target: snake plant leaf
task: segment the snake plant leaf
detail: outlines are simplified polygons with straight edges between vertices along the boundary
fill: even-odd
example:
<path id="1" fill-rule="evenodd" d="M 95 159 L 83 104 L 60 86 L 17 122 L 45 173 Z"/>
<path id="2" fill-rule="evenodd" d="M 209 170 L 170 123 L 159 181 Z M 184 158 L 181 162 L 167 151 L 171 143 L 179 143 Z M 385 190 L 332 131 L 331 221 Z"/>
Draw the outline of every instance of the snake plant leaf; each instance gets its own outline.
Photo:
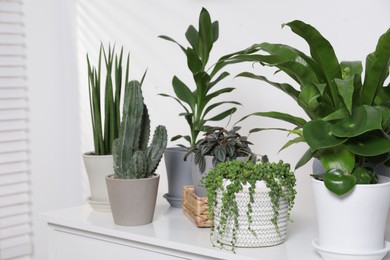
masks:
<path id="1" fill-rule="evenodd" d="M 333 126 L 331 131 L 335 136 L 340 137 L 354 137 L 362 134 L 372 130 L 382 130 L 382 116 L 380 111 L 373 107 L 367 105 L 363 105 L 355 108 L 352 115 L 338 122 Z"/>
<path id="2" fill-rule="evenodd" d="M 190 44 L 196 53 L 197 50 L 198 38 L 198 32 L 193 25 L 190 25 L 187 30 L 185 34 L 187 40 Z"/>
<path id="3" fill-rule="evenodd" d="M 242 104 L 236 101 L 221 101 L 223 102 L 218 102 L 208 106 L 205 110 L 204 112 L 204 116 L 208 114 L 209 112 L 218 107 L 221 105 L 225 104 L 229 104 L 240 105 Z"/>
<path id="4" fill-rule="evenodd" d="M 390 141 L 388 137 L 375 137 L 371 136 L 371 137 L 366 139 L 362 139 L 358 141 L 352 141 L 347 144 L 346 145 L 349 150 L 353 153 L 363 156 L 375 156 L 383 154 L 388 153 L 390 152 Z"/>
<path id="5" fill-rule="evenodd" d="M 232 107 L 234 108 L 231 108 L 225 111 L 218 114 L 219 115 L 213 116 L 213 117 L 206 120 L 207 121 L 219 121 L 227 117 L 232 115 L 235 111 L 236 113 L 237 108 L 236 107 Z"/>
<path id="6" fill-rule="evenodd" d="M 186 53 L 186 49 L 180 44 L 176 41 L 170 37 L 163 35 L 162 35 L 158 36 L 158 37 L 163 39 L 174 43 L 178 45 L 183 52 Z"/>
<path id="7" fill-rule="evenodd" d="M 349 78 L 351 79 L 344 79 L 346 80 L 339 79 L 335 79 L 334 81 L 345 105 L 349 113 L 352 114 L 352 103 L 355 86 L 354 88 L 354 78 Z"/>
<path id="8" fill-rule="evenodd" d="M 300 92 L 290 85 L 286 83 L 281 83 L 273 82 L 269 80 L 265 77 L 264 76 L 256 75 L 252 73 L 248 72 L 243 72 L 239 74 L 235 77 L 245 77 L 259 80 L 264 81 L 277 88 L 281 90 L 287 94 L 295 100 L 298 100 L 298 95 L 299 97 Z"/>
<path id="9" fill-rule="evenodd" d="M 190 89 L 178 78 L 175 75 L 172 80 L 172 85 L 177 98 L 186 103 L 193 109 L 195 107 L 195 103 L 196 101 L 194 96 Z"/>
<path id="10" fill-rule="evenodd" d="M 310 121 L 304 125 L 303 130 L 303 136 L 313 152 L 322 149 L 339 146 L 347 140 L 347 138 L 339 138 L 333 135 L 332 130 L 332 124 L 326 121 L 319 119 L 314 120 Z"/>
<path id="11" fill-rule="evenodd" d="M 339 149 L 328 149 L 321 153 L 321 162 L 323 166 L 326 170 L 337 169 L 341 170 L 345 172 L 350 173 L 352 172 L 355 165 L 355 156 L 350 150 L 345 147 L 343 147 Z"/>
<path id="12" fill-rule="evenodd" d="M 295 171 L 296 170 L 304 165 L 308 162 L 313 158 L 315 153 L 310 149 L 308 149 L 299 160 L 296 165 L 295 167 Z"/>
<path id="13" fill-rule="evenodd" d="M 333 48 L 329 41 L 324 38 L 315 28 L 310 25 L 298 20 L 296 20 L 284 25 L 290 27 L 293 32 L 301 37 L 309 44 L 310 50 L 311 55 L 315 61 L 325 77 L 328 85 L 335 105 L 339 104 L 338 92 L 334 83 L 333 79 L 342 77 L 341 70 L 339 63 Z"/>
<path id="14" fill-rule="evenodd" d="M 328 190 L 337 195 L 340 196 L 347 194 L 349 192 L 355 187 L 356 183 L 356 178 L 352 175 L 350 175 L 339 169 L 331 169 L 324 174 L 324 183 Z"/>
<path id="15" fill-rule="evenodd" d="M 375 97 L 380 91 L 383 86 L 385 81 L 389 74 L 390 52 L 390 28 L 379 38 L 375 51 L 367 56 L 366 61 L 366 67 L 364 81 L 363 86 L 361 92 L 361 99 L 363 104 L 371 105 L 374 101 Z"/>
<path id="16" fill-rule="evenodd" d="M 186 51 L 187 61 L 187 65 L 190 70 L 193 74 L 195 74 L 199 72 L 203 69 L 203 65 L 201 60 L 198 57 L 194 49 L 189 48 L 188 47 Z"/>

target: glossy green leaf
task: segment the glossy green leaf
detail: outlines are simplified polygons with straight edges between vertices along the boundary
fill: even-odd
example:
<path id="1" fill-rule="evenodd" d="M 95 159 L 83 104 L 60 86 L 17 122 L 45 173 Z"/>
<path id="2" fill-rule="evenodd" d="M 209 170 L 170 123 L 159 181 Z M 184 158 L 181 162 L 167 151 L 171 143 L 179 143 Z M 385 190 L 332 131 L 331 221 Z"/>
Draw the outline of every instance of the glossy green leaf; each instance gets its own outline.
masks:
<path id="1" fill-rule="evenodd" d="M 382 129 L 382 117 L 381 112 L 374 107 L 364 105 L 355 108 L 352 115 L 336 123 L 332 128 L 332 132 L 335 136 L 340 137 L 354 137 L 360 135 L 369 131 L 378 129 Z"/>
<path id="2" fill-rule="evenodd" d="M 342 98 L 343 102 L 350 114 L 352 114 L 352 104 L 354 89 L 354 78 L 350 78 L 352 79 L 341 80 L 343 79 L 336 79 L 334 80 L 337 87 L 338 91 Z"/>
<path id="3" fill-rule="evenodd" d="M 352 153 L 363 156 L 375 156 L 390 152 L 390 140 L 387 138 L 371 136 L 368 138 L 363 138 L 360 140 L 354 140 L 346 144 L 347 147 Z"/>
<path id="4" fill-rule="evenodd" d="M 344 172 L 351 173 L 355 165 L 355 155 L 348 150 L 347 148 L 343 147 L 344 148 L 336 149 L 328 149 L 321 153 L 320 159 L 323 166 L 326 170 L 335 169 L 343 170 Z"/>
<path id="5" fill-rule="evenodd" d="M 286 83 L 281 83 L 273 82 L 267 79 L 266 77 L 247 72 L 244 72 L 239 74 L 235 77 L 245 77 L 259 80 L 264 81 L 277 88 L 281 90 L 290 96 L 295 100 L 297 100 L 300 93 L 300 92 L 290 85 Z"/>
<path id="6" fill-rule="evenodd" d="M 316 88 L 314 84 L 310 84 L 308 85 L 303 85 L 301 88 L 301 92 L 298 98 L 298 101 L 301 107 L 310 115 L 311 111 L 315 111 L 319 106 L 318 98 L 320 97 L 320 94 L 317 88 Z"/>
<path id="7" fill-rule="evenodd" d="M 371 175 L 367 169 L 362 167 L 358 167 L 357 169 L 356 167 L 352 173 L 352 174 L 356 179 L 356 184 L 370 184 L 371 182 L 371 178 L 372 172 Z"/>
<path id="8" fill-rule="evenodd" d="M 284 25 L 291 27 L 292 31 L 304 39 L 309 44 L 311 56 L 317 64 L 320 69 L 325 77 L 327 83 L 330 88 L 331 94 L 335 105 L 339 104 L 339 100 L 338 93 L 336 87 L 333 82 L 333 79 L 342 77 L 341 73 L 341 69 L 333 48 L 329 42 L 312 26 L 301 21 L 296 20 Z"/>
<path id="9" fill-rule="evenodd" d="M 350 115 L 347 109 L 343 107 L 337 110 L 332 113 L 328 114 L 327 116 L 322 119 L 325 121 L 330 121 L 335 120 L 342 119 Z"/>
<path id="10" fill-rule="evenodd" d="M 348 139 L 344 138 L 340 138 L 336 137 L 332 134 L 332 124 L 323 120 L 318 119 L 307 122 L 303 128 L 303 135 L 306 141 L 310 147 L 313 152 L 319 149 L 323 149 L 331 147 L 335 147 L 343 143 Z"/>
<path id="11" fill-rule="evenodd" d="M 194 109 L 196 100 L 193 94 L 189 88 L 178 78 L 175 75 L 172 80 L 172 85 L 177 98 L 186 103 L 193 109 Z"/>
<path id="12" fill-rule="evenodd" d="M 339 196 L 346 194 L 352 190 L 355 186 L 356 182 L 356 178 L 353 176 L 346 173 L 341 170 L 337 169 L 333 169 L 328 171 L 324 174 L 324 183 L 327 189 L 335 194 Z"/>
<path id="13" fill-rule="evenodd" d="M 308 162 L 313 158 L 314 154 L 311 149 L 308 149 L 299 160 L 296 165 L 295 167 L 295 171 L 296 170 L 304 165 Z"/>
<path id="14" fill-rule="evenodd" d="M 185 34 L 187 40 L 195 51 L 197 50 L 198 38 L 198 32 L 193 25 L 190 25 L 187 30 Z"/>
<path id="15" fill-rule="evenodd" d="M 219 121 L 229 116 L 231 116 L 235 111 L 236 113 L 237 108 L 233 107 L 234 108 L 231 108 L 209 119 L 206 120 L 209 121 Z"/>
<path id="16" fill-rule="evenodd" d="M 201 71 L 203 69 L 202 65 L 203 66 L 202 62 L 197 55 L 194 50 L 195 49 L 187 48 L 186 53 L 187 59 L 187 63 L 188 67 L 193 74 L 195 74 Z"/>
<path id="17" fill-rule="evenodd" d="M 302 127 L 306 124 L 306 120 L 303 119 L 298 117 L 293 116 L 289 114 L 278 112 L 273 111 L 269 112 L 258 112 L 250 114 L 240 119 L 238 122 L 240 122 L 244 120 L 249 117 L 254 116 L 259 116 L 272 118 L 281 120 L 295 125 L 299 127 Z"/>
<path id="18" fill-rule="evenodd" d="M 376 47 L 375 52 L 367 56 L 364 83 L 361 91 L 361 95 L 362 103 L 369 105 L 373 104 L 375 97 L 380 91 L 381 88 L 383 88 L 384 83 L 389 74 L 390 52 L 390 29 L 388 29 L 379 39 Z"/>

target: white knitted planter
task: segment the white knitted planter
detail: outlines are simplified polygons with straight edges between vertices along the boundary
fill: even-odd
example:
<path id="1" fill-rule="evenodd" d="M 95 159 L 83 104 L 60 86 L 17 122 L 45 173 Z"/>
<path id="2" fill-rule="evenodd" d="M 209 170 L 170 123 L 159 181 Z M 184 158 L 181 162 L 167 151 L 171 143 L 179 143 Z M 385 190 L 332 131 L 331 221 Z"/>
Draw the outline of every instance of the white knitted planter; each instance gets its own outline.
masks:
<path id="1" fill-rule="evenodd" d="M 288 206 L 287 201 L 281 198 L 280 202 L 278 220 L 279 234 L 276 230 L 274 225 L 271 221 L 274 214 L 271 201 L 269 194 L 270 189 L 267 188 L 265 182 L 261 181 L 257 181 L 254 195 L 254 202 L 252 205 L 252 222 L 251 227 L 258 236 L 254 236 L 248 229 L 247 207 L 249 200 L 249 184 L 245 186 L 242 191 L 236 194 L 236 199 L 239 213 L 238 222 L 239 226 L 236 235 L 236 242 L 235 247 L 263 247 L 276 245 L 282 243 L 286 240 L 287 236 Z M 222 244 L 231 245 L 232 237 L 232 230 L 234 226 L 233 216 L 230 216 L 227 223 L 226 231 L 221 235 L 215 230 L 212 239 L 215 241 L 219 240 Z M 214 210 L 214 226 L 218 226 L 220 221 L 220 212 L 222 192 L 218 189 L 217 196 L 217 206 Z M 225 184 L 226 186 L 230 183 L 226 180 Z"/>

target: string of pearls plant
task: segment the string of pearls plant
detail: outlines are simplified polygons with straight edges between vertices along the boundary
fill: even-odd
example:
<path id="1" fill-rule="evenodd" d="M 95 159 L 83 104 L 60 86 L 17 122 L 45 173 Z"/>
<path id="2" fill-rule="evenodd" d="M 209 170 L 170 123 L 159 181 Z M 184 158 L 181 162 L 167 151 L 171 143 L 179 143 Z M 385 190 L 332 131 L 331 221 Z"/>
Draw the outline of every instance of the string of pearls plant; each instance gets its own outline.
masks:
<path id="1" fill-rule="evenodd" d="M 207 191 L 209 216 L 212 221 L 216 215 L 219 219 L 219 223 L 211 228 L 210 236 L 213 246 L 217 246 L 221 248 L 225 248 L 223 243 L 218 239 L 215 245 L 212 237 L 216 231 L 221 237 L 227 230 L 228 221 L 233 221 L 232 236 L 232 240 L 230 241 L 231 249 L 234 253 L 237 237 L 237 232 L 239 228 L 239 214 L 238 205 L 236 199 L 236 194 L 243 190 L 243 185 L 249 184 L 249 202 L 247 205 L 246 213 L 248 222 L 248 228 L 253 235 L 257 237 L 256 233 L 252 228 L 252 216 L 255 190 L 257 181 L 264 181 L 270 190 L 269 195 L 274 213 L 271 221 L 275 227 L 276 231 L 280 236 L 278 224 L 279 206 L 281 199 L 286 200 L 288 207 L 288 218 L 291 222 L 290 212 L 294 205 L 296 179 L 293 172 L 290 171 L 290 165 L 281 161 L 277 163 L 271 162 L 259 162 L 256 164 L 250 161 L 246 162 L 238 161 L 229 161 L 231 162 L 220 163 L 202 178 L 201 185 L 205 187 Z M 222 191 L 221 205 L 218 205 L 217 192 Z M 224 184 L 227 180 L 231 181 L 228 185 Z"/>

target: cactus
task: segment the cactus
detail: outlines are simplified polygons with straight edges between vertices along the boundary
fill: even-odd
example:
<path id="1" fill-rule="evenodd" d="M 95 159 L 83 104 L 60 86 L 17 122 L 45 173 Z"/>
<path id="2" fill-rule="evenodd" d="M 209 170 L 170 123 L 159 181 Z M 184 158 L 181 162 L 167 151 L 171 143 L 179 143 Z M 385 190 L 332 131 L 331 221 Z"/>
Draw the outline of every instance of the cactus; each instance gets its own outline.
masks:
<path id="1" fill-rule="evenodd" d="M 114 140 L 113 147 L 114 171 L 118 178 L 123 179 L 137 179 L 150 177 L 155 171 L 161 159 L 167 144 L 167 132 L 165 126 L 157 126 L 150 146 L 148 146 L 150 131 L 150 121 L 148 111 L 143 99 L 140 82 L 136 81 L 131 81 L 126 85 L 122 120 L 118 138 Z"/>

